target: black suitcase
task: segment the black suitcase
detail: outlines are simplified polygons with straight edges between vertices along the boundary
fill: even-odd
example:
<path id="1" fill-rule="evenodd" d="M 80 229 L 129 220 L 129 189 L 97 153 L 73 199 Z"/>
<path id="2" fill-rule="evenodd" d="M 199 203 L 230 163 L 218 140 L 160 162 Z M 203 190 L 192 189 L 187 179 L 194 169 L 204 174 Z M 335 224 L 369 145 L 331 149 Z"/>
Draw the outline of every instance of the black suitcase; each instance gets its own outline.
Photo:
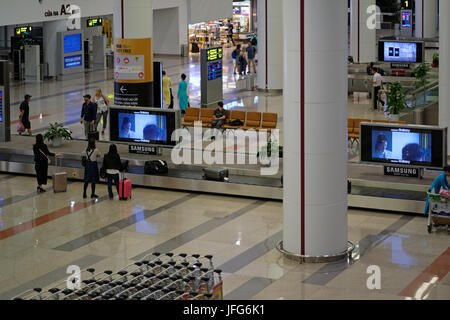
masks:
<path id="1" fill-rule="evenodd" d="M 88 138 L 89 140 L 93 139 L 97 141 L 99 141 L 99 138 L 100 136 L 98 131 L 91 131 L 93 132 L 89 132 Z"/>
<path id="2" fill-rule="evenodd" d="M 223 168 L 219 167 L 210 167 L 208 168 L 203 168 L 204 178 L 208 180 L 220 181 L 224 181 L 225 178 L 228 178 L 229 174 L 229 173 L 228 169 Z"/>
<path id="3" fill-rule="evenodd" d="M 166 174 L 168 173 L 168 166 L 167 161 L 161 160 L 154 160 L 152 161 L 147 161 L 145 164 L 144 169 L 144 173 L 147 175 Z"/>

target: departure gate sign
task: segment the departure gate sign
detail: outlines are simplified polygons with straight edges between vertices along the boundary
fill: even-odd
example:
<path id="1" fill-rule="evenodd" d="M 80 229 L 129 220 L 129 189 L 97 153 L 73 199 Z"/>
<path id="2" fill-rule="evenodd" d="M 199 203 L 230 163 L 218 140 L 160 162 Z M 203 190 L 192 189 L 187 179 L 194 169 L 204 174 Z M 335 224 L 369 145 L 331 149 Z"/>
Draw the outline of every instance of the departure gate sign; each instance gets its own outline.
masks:
<path id="1" fill-rule="evenodd" d="M 207 50 L 207 61 L 212 61 L 221 60 L 223 57 L 223 49 L 220 47 L 215 47 L 217 48 L 212 48 Z"/>

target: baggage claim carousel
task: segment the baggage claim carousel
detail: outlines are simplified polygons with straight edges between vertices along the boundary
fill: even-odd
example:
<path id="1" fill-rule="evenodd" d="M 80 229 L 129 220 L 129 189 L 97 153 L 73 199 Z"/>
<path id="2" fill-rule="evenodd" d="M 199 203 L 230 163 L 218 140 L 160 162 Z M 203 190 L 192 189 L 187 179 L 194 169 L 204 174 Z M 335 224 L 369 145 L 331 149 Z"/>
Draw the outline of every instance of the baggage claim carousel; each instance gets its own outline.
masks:
<path id="1" fill-rule="evenodd" d="M 203 179 L 202 165 L 175 165 L 170 162 L 171 149 L 163 149 L 162 156 L 148 156 L 128 154 L 128 145 L 117 144 L 122 160 L 129 160 L 129 169 L 126 175 L 132 182 L 134 186 L 215 194 L 277 200 L 283 200 L 283 188 L 280 177 L 282 170 L 275 176 L 260 176 L 260 166 L 251 165 L 239 166 L 223 166 L 229 168 L 230 173 L 229 180 L 225 182 L 210 181 Z M 352 185 L 351 191 L 348 196 L 348 207 L 417 214 L 423 214 L 426 198 L 426 191 L 440 171 L 426 170 L 422 179 L 384 176 L 382 166 L 375 166 L 363 164 L 354 161 L 348 163 L 348 175 Z M 34 140 L 27 137 L 14 137 L 12 142 L 4 143 L 0 149 L 0 171 L 4 173 L 35 175 L 34 164 L 34 158 L 31 146 Z M 63 148 L 50 148 L 51 151 L 61 153 L 63 158 L 61 171 L 67 172 L 69 180 L 83 180 L 84 169 L 81 164 L 81 152 L 85 147 L 85 141 L 72 141 Z M 144 161 L 162 159 L 169 162 L 169 173 L 165 175 L 144 175 Z M 107 152 L 109 143 L 99 142 L 98 147 L 103 154 Z M 54 158 L 49 168 L 49 176 L 55 171 Z M 279 165 L 282 168 L 282 160 Z"/>

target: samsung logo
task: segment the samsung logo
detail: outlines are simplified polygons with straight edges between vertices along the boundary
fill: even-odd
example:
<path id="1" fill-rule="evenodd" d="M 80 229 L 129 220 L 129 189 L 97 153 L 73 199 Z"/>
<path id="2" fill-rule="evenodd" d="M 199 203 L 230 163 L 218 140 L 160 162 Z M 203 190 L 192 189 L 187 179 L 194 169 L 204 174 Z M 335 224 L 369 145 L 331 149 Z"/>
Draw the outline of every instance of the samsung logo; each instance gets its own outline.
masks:
<path id="1" fill-rule="evenodd" d="M 411 168 L 390 167 L 387 167 L 386 170 L 387 173 L 405 174 L 411 175 L 415 175 L 418 173 L 417 169 Z"/>

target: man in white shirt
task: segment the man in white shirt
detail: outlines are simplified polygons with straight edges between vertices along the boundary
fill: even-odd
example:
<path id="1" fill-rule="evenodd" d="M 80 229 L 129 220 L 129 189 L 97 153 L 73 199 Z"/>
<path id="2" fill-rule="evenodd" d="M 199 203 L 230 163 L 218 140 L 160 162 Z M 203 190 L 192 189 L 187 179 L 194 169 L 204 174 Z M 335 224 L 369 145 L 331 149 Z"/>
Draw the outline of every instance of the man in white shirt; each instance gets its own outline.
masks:
<path id="1" fill-rule="evenodd" d="M 378 108 L 378 98 L 379 92 L 382 88 L 384 91 L 384 88 L 381 74 L 376 71 L 375 68 L 373 68 L 371 69 L 371 73 L 373 76 L 373 81 L 371 81 L 373 84 L 374 92 L 373 90 L 374 98 L 373 96 L 374 104 L 374 110 L 377 110 Z"/>

